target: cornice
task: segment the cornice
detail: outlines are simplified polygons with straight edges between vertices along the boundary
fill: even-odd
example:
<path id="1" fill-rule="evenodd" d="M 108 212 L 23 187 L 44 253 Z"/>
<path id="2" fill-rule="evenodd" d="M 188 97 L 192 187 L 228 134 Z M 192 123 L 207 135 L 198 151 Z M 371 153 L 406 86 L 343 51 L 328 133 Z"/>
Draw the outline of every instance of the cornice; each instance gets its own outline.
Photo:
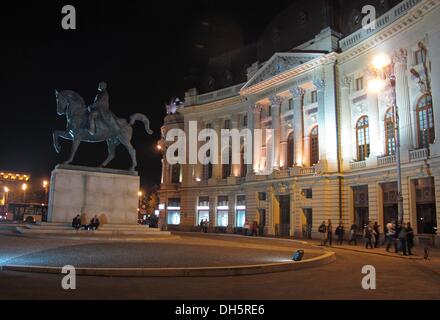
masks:
<path id="1" fill-rule="evenodd" d="M 209 111 L 213 111 L 224 107 L 231 106 L 243 103 L 247 101 L 245 97 L 237 95 L 237 96 L 220 100 L 219 100 L 205 104 L 188 106 L 178 111 L 181 113 L 185 115 L 190 113 L 204 111 L 204 112 Z"/>
<path id="2" fill-rule="evenodd" d="M 280 85 L 299 76 L 315 69 L 323 65 L 335 62 L 338 58 L 339 54 L 334 52 L 332 52 L 316 59 L 312 60 L 297 67 L 275 76 L 271 78 L 261 82 L 255 85 L 241 90 L 240 93 L 241 95 L 246 96 L 252 95 L 261 92 L 270 88 L 276 86 Z"/>
<path id="3" fill-rule="evenodd" d="M 426 0 L 417 5 L 406 14 L 395 21 L 388 27 L 353 47 L 341 53 L 339 57 L 339 62 L 344 63 L 356 58 L 371 49 L 379 45 L 393 37 L 404 30 L 409 28 L 418 22 L 427 14 L 434 9 L 440 4 L 440 0 Z"/>

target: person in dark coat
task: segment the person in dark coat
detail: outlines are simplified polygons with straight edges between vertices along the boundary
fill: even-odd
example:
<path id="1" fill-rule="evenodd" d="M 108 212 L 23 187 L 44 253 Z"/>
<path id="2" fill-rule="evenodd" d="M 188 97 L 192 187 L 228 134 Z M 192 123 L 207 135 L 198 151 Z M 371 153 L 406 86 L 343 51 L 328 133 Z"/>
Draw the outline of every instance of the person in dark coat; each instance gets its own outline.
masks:
<path id="1" fill-rule="evenodd" d="M 99 219 L 97 215 L 95 215 L 92 219 L 90 223 L 90 229 L 93 230 L 98 230 L 100 223 Z"/>
<path id="2" fill-rule="evenodd" d="M 378 223 L 379 222 L 375 222 L 373 227 L 374 235 L 374 247 L 377 248 L 379 247 L 380 233 L 380 227 Z"/>
<path id="3" fill-rule="evenodd" d="M 411 251 L 414 246 L 414 232 L 413 228 L 412 228 L 410 223 L 407 223 L 407 244 L 408 254 L 411 255 L 412 255 L 412 251 Z"/>
<path id="4" fill-rule="evenodd" d="M 327 229 L 325 221 L 323 221 L 318 230 L 319 234 L 320 232 L 321 238 L 321 246 L 325 246 L 326 241 L 325 237 Z"/>
<path id="5" fill-rule="evenodd" d="M 80 215 L 78 215 L 73 219 L 72 223 L 72 227 L 77 230 L 79 230 L 81 227 L 81 220 Z"/>
<path id="6" fill-rule="evenodd" d="M 349 245 L 353 242 L 354 242 L 354 245 L 357 245 L 356 233 L 357 231 L 357 226 L 354 222 L 351 226 L 350 230 Z"/>
<path id="7" fill-rule="evenodd" d="M 369 224 L 365 226 L 364 235 L 364 236 L 366 243 L 366 249 L 370 248 L 373 249 L 373 245 L 372 240 L 374 231 L 370 224 Z"/>
<path id="8" fill-rule="evenodd" d="M 335 231 L 335 235 L 337 236 L 338 240 L 338 244 L 341 245 L 343 244 L 343 240 L 345 231 L 343 226 L 341 222 L 338 227 L 337 227 Z"/>
<path id="9" fill-rule="evenodd" d="M 332 246 L 332 242 L 333 232 L 332 223 L 330 219 L 328 220 L 327 231 L 327 238 L 325 242 L 325 245 L 328 241 L 329 243 L 329 245 Z"/>
<path id="10" fill-rule="evenodd" d="M 397 238 L 399 242 L 399 246 L 401 251 L 402 251 L 404 256 L 407 256 L 407 231 L 406 227 L 403 223 L 399 225 L 399 226 L 396 233 L 397 234 Z"/>

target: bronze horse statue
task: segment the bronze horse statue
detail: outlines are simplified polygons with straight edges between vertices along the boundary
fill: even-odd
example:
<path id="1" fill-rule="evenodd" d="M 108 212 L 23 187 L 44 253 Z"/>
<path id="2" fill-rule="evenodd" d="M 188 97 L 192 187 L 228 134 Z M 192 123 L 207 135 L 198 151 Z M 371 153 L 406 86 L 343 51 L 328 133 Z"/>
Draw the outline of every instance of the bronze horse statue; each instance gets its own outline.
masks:
<path id="1" fill-rule="evenodd" d="M 105 167 L 114 159 L 117 146 L 121 144 L 127 149 L 131 157 L 132 163 L 130 171 L 134 171 L 137 167 L 136 152 L 131 143 L 132 135 L 133 131 L 132 126 L 136 121 L 140 121 L 144 123 L 145 129 L 149 135 L 153 134 L 150 128 L 150 121 L 145 115 L 137 113 L 132 115 L 128 123 L 126 119 L 118 118 L 110 111 L 110 115 L 114 120 L 115 125 L 108 125 L 100 116 L 96 120 L 96 131 L 93 135 L 89 130 L 89 111 L 83 98 L 74 91 L 67 90 L 61 92 L 55 91 L 57 106 L 57 115 L 65 115 L 67 122 L 66 131 L 56 130 L 53 134 L 53 141 L 56 152 L 59 153 L 61 149 L 59 138 L 73 141 L 70 156 L 68 160 L 63 164 L 70 164 L 73 160 L 81 142 L 97 143 L 106 141 L 108 148 L 108 157 L 99 167 Z"/>

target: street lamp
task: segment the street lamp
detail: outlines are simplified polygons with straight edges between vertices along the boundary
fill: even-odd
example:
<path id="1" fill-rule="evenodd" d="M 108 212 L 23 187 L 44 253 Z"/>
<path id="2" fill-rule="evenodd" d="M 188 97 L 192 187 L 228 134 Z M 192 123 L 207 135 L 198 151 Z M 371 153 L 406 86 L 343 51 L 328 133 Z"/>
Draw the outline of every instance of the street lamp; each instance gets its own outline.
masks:
<path id="1" fill-rule="evenodd" d="M 29 186 L 25 183 L 22 184 L 23 196 L 23 203 L 26 203 L 26 191 L 28 187 Z"/>
<path id="2" fill-rule="evenodd" d="M 48 202 L 47 196 L 48 194 L 48 188 L 49 182 L 46 180 L 43 181 L 43 186 L 45 194 L 44 200 L 46 205 Z"/>
<path id="3" fill-rule="evenodd" d="M 392 90 L 392 94 L 391 98 L 392 104 L 392 110 L 394 126 L 395 144 L 395 151 L 397 167 L 398 202 L 398 223 L 402 225 L 404 218 L 403 200 L 402 191 L 401 160 L 400 147 L 400 137 L 399 118 L 398 107 L 396 101 L 396 77 L 394 73 L 394 68 L 393 63 L 389 56 L 385 54 L 379 54 L 373 59 L 372 66 L 372 70 L 376 77 L 370 81 L 368 86 L 370 90 L 377 93 L 381 91 L 385 88 L 388 80 Z M 387 67 L 391 66 L 391 68 Z"/>
<path id="4" fill-rule="evenodd" d="M 138 213 L 140 213 L 141 209 L 141 204 L 143 193 L 144 192 L 140 191 L 138 193 Z"/>

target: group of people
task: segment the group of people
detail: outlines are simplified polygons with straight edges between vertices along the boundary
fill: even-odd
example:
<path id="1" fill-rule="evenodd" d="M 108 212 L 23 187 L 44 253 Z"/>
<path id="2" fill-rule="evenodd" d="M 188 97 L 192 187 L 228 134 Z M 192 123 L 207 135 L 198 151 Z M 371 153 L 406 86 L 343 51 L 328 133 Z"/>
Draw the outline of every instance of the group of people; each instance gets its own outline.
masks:
<path id="1" fill-rule="evenodd" d="M 245 235 L 254 236 L 258 236 L 259 230 L 259 226 L 257 221 L 254 221 L 251 226 L 248 221 L 247 218 L 242 228 L 243 230 L 243 234 Z M 208 233 L 209 222 L 208 219 L 204 219 L 200 221 L 199 228 L 200 232 Z"/>
<path id="2" fill-rule="evenodd" d="M 200 221 L 200 231 L 206 233 L 208 232 L 209 223 L 210 222 L 206 219 Z"/>
<path id="3" fill-rule="evenodd" d="M 405 255 L 413 255 L 411 250 L 414 246 L 414 232 L 410 223 L 402 223 L 398 225 L 393 221 L 387 224 L 385 237 L 386 251 L 389 252 L 390 248 L 394 246 L 395 253 L 399 253 L 400 251 Z M 363 236 L 366 250 L 380 247 L 380 225 L 376 222 L 372 223 L 370 222 L 363 227 Z M 333 227 L 330 219 L 327 224 L 324 220 L 318 229 L 321 239 L 321 245 L 325 247 L 328 243 L 332 247 L 333 237 Z M 352 244 L 357 245 L 358 226 L 354 223 L 350 228 L 348 245 Z M 342 246 L 343 243 L 345 232 L 343 224 L 341 222 L 335 230 L 334 233 L 337 238 L 337 243 Z"/>
<path id="4" fill-rule="evenodd" d="M 84 230 L 98 230 L 100 223 L 98 216 L 96 215 L 91 219 L 89 224 L 87 224 L 86 220 L 85 215 L 77 215 L 72 221 L 72 227 L 77 230 L 84 228 Z"/>

